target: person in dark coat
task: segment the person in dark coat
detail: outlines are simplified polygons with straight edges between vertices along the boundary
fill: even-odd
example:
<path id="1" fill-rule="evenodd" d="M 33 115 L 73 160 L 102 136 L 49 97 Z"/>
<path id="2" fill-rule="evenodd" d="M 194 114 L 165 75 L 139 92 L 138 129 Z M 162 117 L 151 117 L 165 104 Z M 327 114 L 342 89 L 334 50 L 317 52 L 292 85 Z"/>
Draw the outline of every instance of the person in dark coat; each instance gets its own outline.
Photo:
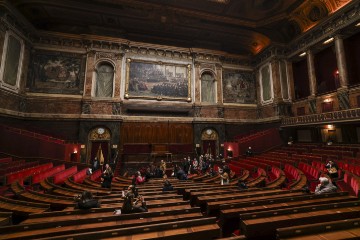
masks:
<path id="1" fill-rule="evenodd" d="M 167 191 L 171 191 L 174 190 L 172 185 L 171 184 L 169 180 L 165 180 L 164 183 L 163 190 L 162 188 L 163 192 Z"/>
<path id="2" fill-rule="evenodd" d="M 96 208 L 100 208 L 100 202 L 96 199 L 94 199 L 92 193 L 87 191 L 84 191 L 83 193 L 75 197 L 75 199 L 74 199 L 76 203 L 75 205 L 75 209 L 87 209 Z"/>
<path id="3" fill-rule="evenodd" d="M 105 169 L 101 177 L 102 181 L 101 187 L 102 186 L 104 188 L 111 188 L 112 179 L 113 177 L 113 173 L 110 166 L 108 165 L 110 164 L 106 164 Z"/>
<path id="4" fill-rule="evenodd" d="M 187 176 L 185 172 L 182 168 L 178 167 L 178 172 L 177 170 L 176 177 L 180 180 L 187 180 Z"/>
<path id="5" fill-rule="evenodd" d="M 98 168 L 99 170 L 100 164 L 98 160 L 97 157 L 95 157 L 92 165 L 92 172 L 95 172 Z"/>

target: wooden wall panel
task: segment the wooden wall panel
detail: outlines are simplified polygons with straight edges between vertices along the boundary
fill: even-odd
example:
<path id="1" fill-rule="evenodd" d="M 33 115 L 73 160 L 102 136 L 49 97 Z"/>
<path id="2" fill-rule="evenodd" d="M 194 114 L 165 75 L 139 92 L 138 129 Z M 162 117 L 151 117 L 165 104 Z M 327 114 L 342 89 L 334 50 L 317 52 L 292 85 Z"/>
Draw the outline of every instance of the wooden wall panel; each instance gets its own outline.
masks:
<path id="1" fill-rule="evenodd" d="M 137 122 L 131 123 L 123 123 L 121 131 L 121 144 L 136 143 L 148 143 L 152 144 L 157 143 L 193 143 L 193 129 L 192 124 L 186 123 L 169 123 L 165 122 L 155 123 L 143 122 L 141 123 Z"/>

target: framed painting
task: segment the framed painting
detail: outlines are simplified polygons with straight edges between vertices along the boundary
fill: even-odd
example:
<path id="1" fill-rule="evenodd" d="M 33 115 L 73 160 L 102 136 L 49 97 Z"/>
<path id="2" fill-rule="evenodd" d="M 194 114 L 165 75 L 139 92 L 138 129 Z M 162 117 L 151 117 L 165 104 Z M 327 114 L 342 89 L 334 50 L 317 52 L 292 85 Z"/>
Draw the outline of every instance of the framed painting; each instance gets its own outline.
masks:
<path id="1" fill-rule="evenodd" d="M 84 81 L 86 62 L 86 56 L 85 54 L 50 51 L 36 50 L 32 56 L 32 60 L 28 77 L 27 86 L 30 92 L 46 93 L 53 94 L 70 94 L 79 95 L 83 94 Z"/>
<path id="2" fill-rule="evenodd" d="M 125 94 L 124 98 L 129 99 L 133 98 L 155 100 L 182 101 L 191 101 L 191 64 L 180 64 L 156 62 L 128 59 L 126 61 L 126 73 Z"/>
<path id="3" fill-rule="evenodd" d="M 23 40 L 11 31 L 7 31 L 5 35 L 4 47 L 3 54 L 1 60 L 0 75 L 1 77 L 0 82 L 0 86 L 9 90 L 17 92 L 19 88 L 20 83 L 20 79 L 22 71 L 22 65 L 24 54 L 24 44 Z"/>
<path id="4" fill-rule="evenodd" d="M 223 103 L 252 104 L 256 103 L 256 94 L 255 79 L 255 75 L 251 72 L 247 71 L 243 71 L 232 69 L 223 69 L 222 75 L 223 93 Z"/>

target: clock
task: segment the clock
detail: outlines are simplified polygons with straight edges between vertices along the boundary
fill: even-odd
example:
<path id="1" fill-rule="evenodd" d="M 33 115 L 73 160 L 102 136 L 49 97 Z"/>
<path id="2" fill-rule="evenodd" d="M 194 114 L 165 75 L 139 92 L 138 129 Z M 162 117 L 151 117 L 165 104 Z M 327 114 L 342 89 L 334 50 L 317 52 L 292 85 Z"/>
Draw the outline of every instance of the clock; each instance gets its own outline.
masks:
<path id="1" fill-rule="evenodd" d="M 98 134 L 100 135 L 104 134 L 105 130 L 104 128 L 98 128 L 97 131 Z"/>
<path id="2" fill-rule="evenodd" d="M 208 135 L 211 135 L 213 131 L 211 129 L 207 129 L 206 132 Z"/>

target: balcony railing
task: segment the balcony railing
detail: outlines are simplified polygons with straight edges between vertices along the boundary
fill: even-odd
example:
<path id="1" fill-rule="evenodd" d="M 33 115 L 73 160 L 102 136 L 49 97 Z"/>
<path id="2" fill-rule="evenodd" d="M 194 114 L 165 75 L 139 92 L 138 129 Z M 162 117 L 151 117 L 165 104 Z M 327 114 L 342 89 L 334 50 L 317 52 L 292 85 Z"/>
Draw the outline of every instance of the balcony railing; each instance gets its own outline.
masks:
<path id="1" fill-rule="evenodd" d="M 360 115 L 360 108 L 356 108 L 354 109 L 350 109 L 330 112 L 315 114 L 307 115 L 303 116 L 291 117 L 282 119 L 282 126 L 292 126 L 310 124 L 315 123 L 313 124 L 324 123 L 332 122 L 353 121 L 359 121 Z"/>

